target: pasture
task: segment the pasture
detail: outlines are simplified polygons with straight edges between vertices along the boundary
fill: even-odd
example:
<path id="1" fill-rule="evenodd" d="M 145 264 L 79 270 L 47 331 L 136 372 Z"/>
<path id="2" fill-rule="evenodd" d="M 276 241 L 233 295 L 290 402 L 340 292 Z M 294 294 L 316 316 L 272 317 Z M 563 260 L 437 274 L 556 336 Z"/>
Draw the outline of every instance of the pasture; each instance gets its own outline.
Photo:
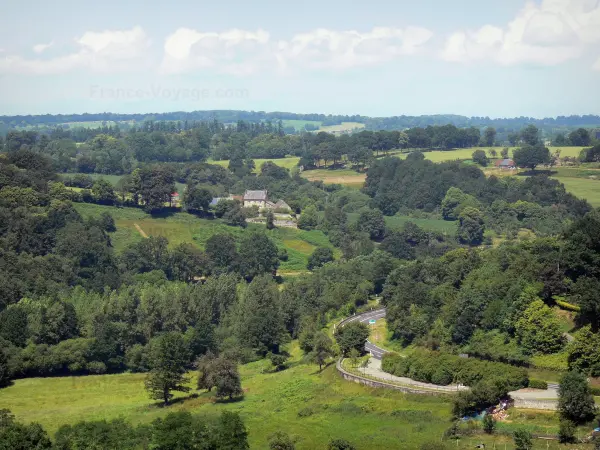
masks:
<path id="1" fill-rule="evenodd" d="M 323 126 L 322 124 L 318 131 L 322 131 L 332 133 L 342 133 L 349 132 L 353 130 L 359 130 L 364 128 L 366 124 L 355 122 L 342 122 L 341 124 L 335 125 Z"/>
<path id="2" fill-rule="evenodd" d="M 434 396 L 412 395 L 387 390 L 370 388 L 343 380 L 332 363 L 320 373 L 317 366 L 304 362 L 296 341 L 292 341 L 289 350 L 292 356 L 288 369 L 282 372 L 273 373 L 270 362 L 264 360 L 240 366 L 244 399 L 232 402 L 216 402 L 213 394 L 201 391 L 190 394 L 176 394 L 177 401 L 167 408 L 162 407 L 149 399 L 144 389 L 144 374 L 123 374 L 76 377 L 38 378 L 16 380 L 13 385 L 0 390 L 0 404 L 12 411 L 18 419 L 27 422 L 38 422 L 53 435 L 61 425 L 80 421 L 122 418 L 134 424 L 145 424 L 172 411 L 187 411 L 214 420 L 224 410 L 239 412 L 248 428 L 250 448 L 266 448 L 269 435 L 280 429 L 297 438 L 297 450 L 323 449 L 331 439 L 345 438 L 361 449 L 385 449 L 396 448 L 419 450 L 424 442 L 440 442 L 444 431 L 452 425 L 449 399 Z M 514 410 L 510 410 L 510 421 L 498 425 L 500 430 L 509 433 L 517 427 L 525 427 L 537 433 L 556 433 L 558 422 L 554 414 Z M 490 436 L 478 434 L 447 443 L 449 448 L 469 449 L 480 443 L 500 445 L 508 450 L 514 449 L 511 438 L 501 435 Z M 546 442 L 535 440 L 535 449 L 546 449 Z M 550 449 L 570 448 L 551 441 Z M 190 387 L 195 386 L 196 374 L 190 373 Z"/>
<path id="3" fill-rule="evenodd" d="M 149 236 L 162 236 L 168 239 L 171 246 L 175 246 L 181 243 L 191 243 L 202 249 L 209 238 L 215 234 L 222 233 L 231 234 L 238 242 L 247 230 L 263 230 L 275 243 L 281 249 L 286 249 L 289 260 L 281 262 L 280 268 L 281 272 L 302 272 L 306 270 L 308 258 L 318 246 L 334 248 L 322 231 L 314 230 L 309 231 L 289 228 L 276 228 L 272 230 L 266 230 L 264 225 L 258 224 L 249 224 L 247 229 L 229 226 L 218 219 L 206 219 L 182 212 L 157 216 L 153 216 L 137 208 L 120 208 L 93 204 L 75 203 L 75 207 L 83 217 L 97 216 L 104 212 L 110 213 L 114 219 L 118 230 L 110 235 L 112 244 L 118 254 L 129 244 L 143 239 L 138 227 Z M 339 258 L 339 250 L 334 250 L 334 255 Z"/>
<path id="4" fill-rule="evenodd" d="M 300 159 L 299 157 L 294 157 L 290 156 L 285 158 L 269 159 L 254 159 L 255 165 L 256 167 L 254 172 L 259 174 L 261 165 L 265 162 L 272 162 L 277 165 L 286 169 L 290 170 L 297 166 Z M 227 168 L 229 164 L 229 160 L 212 160 L 209 159 L 206 163 L 218 165 Z"/>

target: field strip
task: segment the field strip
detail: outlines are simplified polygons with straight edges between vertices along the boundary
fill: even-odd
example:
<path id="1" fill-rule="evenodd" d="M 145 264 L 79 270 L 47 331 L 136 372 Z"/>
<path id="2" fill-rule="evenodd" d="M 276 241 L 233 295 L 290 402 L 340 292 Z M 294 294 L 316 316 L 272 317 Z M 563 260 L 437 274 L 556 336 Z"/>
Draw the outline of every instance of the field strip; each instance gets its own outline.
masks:
<path id="1" fill-rule="evenodd" d="M 134 225 L 135 227 L 142 237 L 147 238 L 149 237 L 137 223 L 134 223 Z"/>

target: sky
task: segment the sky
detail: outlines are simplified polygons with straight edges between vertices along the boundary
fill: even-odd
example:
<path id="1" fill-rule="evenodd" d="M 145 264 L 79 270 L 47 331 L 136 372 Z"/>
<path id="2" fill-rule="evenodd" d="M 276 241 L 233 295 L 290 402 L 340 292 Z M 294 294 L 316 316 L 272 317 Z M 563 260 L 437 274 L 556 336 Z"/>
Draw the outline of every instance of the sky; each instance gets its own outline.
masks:
<path id="1" fill-rule="evenodd" d="M 437 114 L 500 117 L 600 114 L 600 0 L 495 0 L 373 0 L 366 2 L 311 0 L 289 3 L 268 0 L 222 1 L 186 0 L 156 3 L 136 0 L 70 1 L 4 0 L 0 15 L 0 115 L 115 112 L 134 113 L 228 109 L 379 116 Z"/>

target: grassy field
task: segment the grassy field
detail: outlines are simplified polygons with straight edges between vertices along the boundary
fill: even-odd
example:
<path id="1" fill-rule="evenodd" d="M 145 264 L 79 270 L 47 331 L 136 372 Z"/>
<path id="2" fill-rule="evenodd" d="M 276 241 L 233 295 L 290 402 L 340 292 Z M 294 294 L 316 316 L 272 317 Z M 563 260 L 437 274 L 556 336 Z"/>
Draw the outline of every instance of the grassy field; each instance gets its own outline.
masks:
<path id="1" fill-rule="evenodd" d="M 300 159 L 299 157 L 285 157 L 287 158 L 269 159 L 254 159 L 255 165 L 256 167 L 254 172 L 259 173 L 261 165 L 265 162 L 269 161 L 274 163 L 279 166 L 290 170 L 295 167 L 296 167 Z M 229 163 L 229 160 L 217 160 L 219 161 L 212 160 L 208 160 L 207 163 L 212 164 L 219 165 L 223 167 L 228 167 Z"/>
<path id="2" fill-rule="evenodd" d="M 134 424 L 147 423 L 172 411 L 188 411 L 214 420 L 223 410 L 240 412 L 249 431 L 249 442 L 252 449 L 266 448 L 269 435 L 280 429 L 298 438 L 297 450 L 325 449 L 328 441 L 334 438 L 346 438 L 360 449 L 419 449 L 422 443 L 439 441 L 443 433 L 451 424 L 449 400 L 432 396 L 409 395 L 387 390 L 370 388 L 342 380 L 332 364 L 319 373 L 316 366 L 303 364 L 297 344 L 293 342 L 290 350 L 293 356 L 290 368 L 282 372 L 270 373 L 270 363 L 261 361 L 241 366 L 242 384 L 245 394 L 244 399 L 236 402 L 215 402 L 214 394 L 202 392 L 191 395 L 175 395 L 180 400 L 165 409 L 149 400 L 143 386 L 144 374 L 127 374 L 16 380 L 12 386 L 0 390 L 0 404 L 13 412 L 20 421 L 41 423 L 52 435 L 61 425 L 87 420 L 124 418 Z M 558 422 L 553 414 L 512 410 L 508 422 L 500 424 L 499 428 L 509 433 L 516 427 L 525 426 L 535 432 L 555 432 Z M 480 443 L 496 444 L 508 450 L 515 449 L 509 437 L 476 435 L 450 442 L 448 448 L 469 449 Z M 546 449 L 546 442 L 535 441 L 535 449 Z M 550 448 L 559 449 L 557 442 L 550 442 Z M 195 381 L 195 374 L 191 374 L 191 387 Z"/>
<path id="3" fill-rule="evenodd" d="M 117 231 L 111 234 L 111 239 L 116 251 L 120 252 L 130 243 L 143 239 L 136 225 L 142 229 L 148 236 L 163 236 L 167 238 L 172 246 L 185 242 L 193 243 L 202 249 L 211 236 L 218 233 L 229 233 L 239 240 L 246 231 L 238 227 L 231 227 L 218 220 L 201 219 L 193 215 L 181 212 L 159 217 L 149 215 L 137 208 L 119 208 L 92 204 L 76 203 L 75 207 L 84 217 L 96 216 L 106 211 L 112 215 L 116 223 Z M 265 230 L 264 225 L 254 224 L 249 224 L 247 230 L 264 230 L 273 240 L 279 248 L 286 248 L 288 255 L 288 260 L 281 263 L 280 270 L 284 272 L 292 272 L 305 271 L 308 257 L 317 246 L 334 248 L 325 235 L 320 231 L 315 230 L 309 231 L 286 228 L 277 228 L 273 230 Z M 339 251 L 335 249 L 334 254 L 339 258 Z"/>
<path id="4" fill-rule="evenodd" d="M 111 175 L 91 173 L 90 174 L 78 173 L 61 173 L 60 176 L 65 177 L 72 177 L 76 175 L 86 175 L 90 177 L 95 180 L 99 179 L 103 179 L 109 182 L 114 186 L 116 186 L 122 176 L 120 175 Z M 178 192 L 182 193 L 185 188 L 185 184 L 177 182 L 176 181 L 175 185 Z"/>
<path id="5" fill-rule="evenodd" d="M 458 149 L 443 151 L 428 151 L 424 152 L 425 158 L 435 162 L 440 162 L 458 160 L 470 160 L 474 151 L 480 149 L 474 146 L 474 148 L 464 149 Z M 551 147 L 549 149 L 552 154 L 559 150 L 561 157 L 569 156 L 570 157 L 578 157 L 583 147 Z M 509 157 L 512 157 L 513 152 L 518 147 L 509 147 Z M 494 147 L 499 158 L 503 147 Z M 406 158 L 406 153 L 399 153 L 394 155 L 402 158 Z M 489 154 L 490 148 L 484 148 L 479 148 Z"/>
<path id="6" fill-rule="evenodd" d="M 401 230 L 406 222 L 412 222 L 414 223 L 423 229 L 447 234 L 452 236 L 456 234 L 457 222 L 433 219 L 421 219 L 397 215 L 395 216 L 386 216 L 384 217 L 386 225 L 389 229 L 396 230 Z M 349 222 L 353 222 L 358 219 L 359 213 L 349 213 L 348 216 Z"/>
<path id="7" fill-rule="evenodd" d="M 366 176 L 364 173 L 357 173 L 356 171 L 349 169 L 338 169 L 334 170 L 326 169 L 316 169 L 302 172 L 302 176 L 311 181 L 322 181 L 327 184 L 340 184 L 349 187 L 356 188 L 360 188 L 363 186 Z"/>
<path id="8" fill-rule="evenodd" d="M 301 120 L 293 119 L 288 119 L 286 120 L 282 120 L 282 121 L 284 128 L 287 127 L 293 127 L 298 131 L 305 130 L 305 125 L 309 124 L 317 127 L 321 127 L 322 121 Z"/>
<path id="9" fill-rule="evenodd" d="M 365 124 L 356 122 L 343 122 L 339 125 L 321 126 L 319 131 L 330 132 L 328 133 L 343 132 L 347 132 L 353 130 L 361 129 L 365 127 Z"/>

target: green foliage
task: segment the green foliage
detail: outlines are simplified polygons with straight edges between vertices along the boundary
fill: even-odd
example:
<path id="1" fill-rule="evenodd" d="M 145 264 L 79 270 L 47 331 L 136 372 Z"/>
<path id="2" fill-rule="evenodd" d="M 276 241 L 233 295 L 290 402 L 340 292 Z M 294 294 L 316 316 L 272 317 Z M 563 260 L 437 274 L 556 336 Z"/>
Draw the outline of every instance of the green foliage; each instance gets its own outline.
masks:
<path id="1" fill-rule="evenodd" d="M 334 439 L 330 441 L 328 445 L 327 450 L 356 450 L 356 447 L 346 440 L 344 439 Z"/>
<path id="2" fill-rule="evenodd" d="M 519 429 L 514 431 L 513 435 L 513 439 L 515 444 L 515 450 L 532 450 L 533 446 L 531 433 L 525 429 Z"/>
<path id="3" fill-rule="evenodd" d="M 442 215 L 445 220 L 458 220 L 462 210 L 468 207 L 478 208 L 480 205 L 476 198 L 471 195 L 465 193 L 457 187 L 452 187 L 448 189 L 441 203 Z"/>
<path id="4" fill-rule="evenodd" d="M 295 450 L 295 445 L 294 440 L 286 433 L 282 431 L 278 431 L 269 437 L 269 450 Z"/>
<path id="5" fill-rule="evenodd" d="M 236 363 L 223 357 L 222 357 L 215 360 L 212 365 L 211 374 L 213 380 L 216 388 L 216 394 L 218 398 L 230 397 L 229 399 L 242 395 L 243 391 L 241 385 L 241 380 Z"/>
<path id="6" fill-rule="evenodd" d="M 369 209 L 365 209 L 360 212 L 356 225 L 358 231 L 369 234 L 370 238 L 376 240 L 383 238 L 385 231 L 385 223 L 383 215 L 380 210 Z"/>
<path id="7" fill-rule="evenodd" d="M 366 341 L 369 337 L 370 331 L 367 325 L 356 321 L 355 322 L 351 322 L 341 327 L 337 327 L 335 333 L 335 338 L 343 355 L 347 357 L 352 347 L 362 354 L 364 352 L 364 348 Z"/>
<path id="8" fill-rule="evenodd" d="M 558 434 L 559 442 L 564 444 L 567 443 L 571 443 L 575 442 L 576 424 L 570 420 L 562 418 L 560 421 L 559 430 Z"/>
<path id="9" fill-rule="evenodd" d="M 238 413 L 224 411 L 219 420 L 219 425 L 216 436 L 216 440 L 217 448 L 225 450 L 242 450 L 249 449 L 247 438 L 248 434 L 244 424 Z"/>
<path id="10" fill-rule="evenodd" d="M 595 405 L 594 399 L 591 393 L 585 376 L 578 372 L 570 371 L 561 378 L 559 388 L 559 401 L 558 408 L 562 418 L 577 423 L 581 423 L 593 418 L 597 409 Z"/>
<path id="11" fill-rule="evenodd" d="M 305 230 L 311 230 L 317 227 L 318 223 L 318 215 L 316 207 L 313 205 L 309 205 L 303 209 L 301 214 L 298 220 L 298 228 Z"/>
<path id="12" fill-rule="evenodd" d="M 311 341 L 312 347 L 311 351 L 309 355 L 310 360 L 319 365 L 319 370 L 322 370 L 322 367 L 330 357 L 334 356 L 333 343 L 327 334 L 319 330 L 314 336 Z"/>
<path id="13" fill-rule="evenodd" d="M 518 149 L 513 152 L 513 158 L 517 166 L 530 168 L 533 171 L 538 165 L 550 163 L 550 153 L 548 149 L 544 144 L 538 142 L 536 143 L 527 145 Z"/>
<path id="14" fill-rule="evenodd" d="M 266 234 L 259 232 L 251 232 L 243 235 L 240 244 L 239 248 L 240 268 L 242 275 L 249 279 L 267 273 L 273 273 L 279 265 L 278 252 L 277 248 L 273 242 Z"/>
<path id="15" fill-rule="evenodd" d="M 484 417 L 482 421 L 482 425 L 485 432 L 485 433 L 489 434 L 493 434 L 496 428 L 496 422 L 494 418 L 491 414 L 487 413 Z"/>
<path id="16" fill-rule="evenodd" d="M 5 386 L 9 384 L 10 380 L 10 372 L 8 364 L 8 359 L 5 348 L 0 348 L 0 388 Z"/>
<path id="17" fill-rule="evenodd" d="M 568 365 L 570 370 L 576 370 L 591 376 L 600 376 L 600 334 L 592 332 L 588 325 L 577 332 L 575 336 L 575 341 L 571 342 L 568 347 Z"/>
<path id="18" fill-rule="evenodd" d="M 149 359 L 151 369 L 145 381 L 146 388 L 152 399 L 163 400 L 166 405 L 173 397 L 172 391 L 188 392 L 190 388 L 185 385 L 188 381 L 185 375 L 186 371 L 186 367 L 189 362 L 189 352 L 181 335 L 177 333 L 166 333 L 156 338 L 152 343 Z"/>
<path id="19" fill-rule="evenodd" d="M 0 450 L 29 450 L 34 449 L 38 450 L 51 449 L 52 444 L 45 430 L 37 423 L 33 423 L 26 425 L 17 422 L 8 409 L 0 409 Z"/>
<path id="20" fill-rule="evenodd" d="M 472 155 L 472 160 L 476 163 L 484 167 L 486 167 L 487 166 L 489 162 L 486 154 L 485 151 L 481 150 L 475 150 Z"/>
<path id="21" fill-rule="evenodd" d="M 550 308 L 544 304 L 542 300 L 537 299 L 527 307 L 515 324 L 515 331 L 520 343 L 528 353 L 543 353 L 547 354 L 559 352 L 564 345 L 564 339 L 558 319 Z"/>
<path id="22" fill-rule="evenodd" d="M 460 242 L 466 244 L 473 246 L 480 245 L 483 241 L 483 237 L 485 229 L 482 213 L 477 209 L 470 207 L 466 207 L 461 212 L 459 216 L 459 224 L 457 234 L 457 236 Z"/>
<path id="23" fill-rule="evenodd" d="M 310 270 L 321 267 L 325 264 L 334 260 L 333 249 L 326 247 L 317 247 L 311 255 L 310 255 L 307 266 L 307 269 Z"/>
<path id="24" fill-rule="evenodd" d="M 536 379 L 532 379 L 530 378 L 529 380 L 528 387 L 534 389 L 539 389 L 544 390 L 548 389 L 548 385 L 546 381 Z"/>

